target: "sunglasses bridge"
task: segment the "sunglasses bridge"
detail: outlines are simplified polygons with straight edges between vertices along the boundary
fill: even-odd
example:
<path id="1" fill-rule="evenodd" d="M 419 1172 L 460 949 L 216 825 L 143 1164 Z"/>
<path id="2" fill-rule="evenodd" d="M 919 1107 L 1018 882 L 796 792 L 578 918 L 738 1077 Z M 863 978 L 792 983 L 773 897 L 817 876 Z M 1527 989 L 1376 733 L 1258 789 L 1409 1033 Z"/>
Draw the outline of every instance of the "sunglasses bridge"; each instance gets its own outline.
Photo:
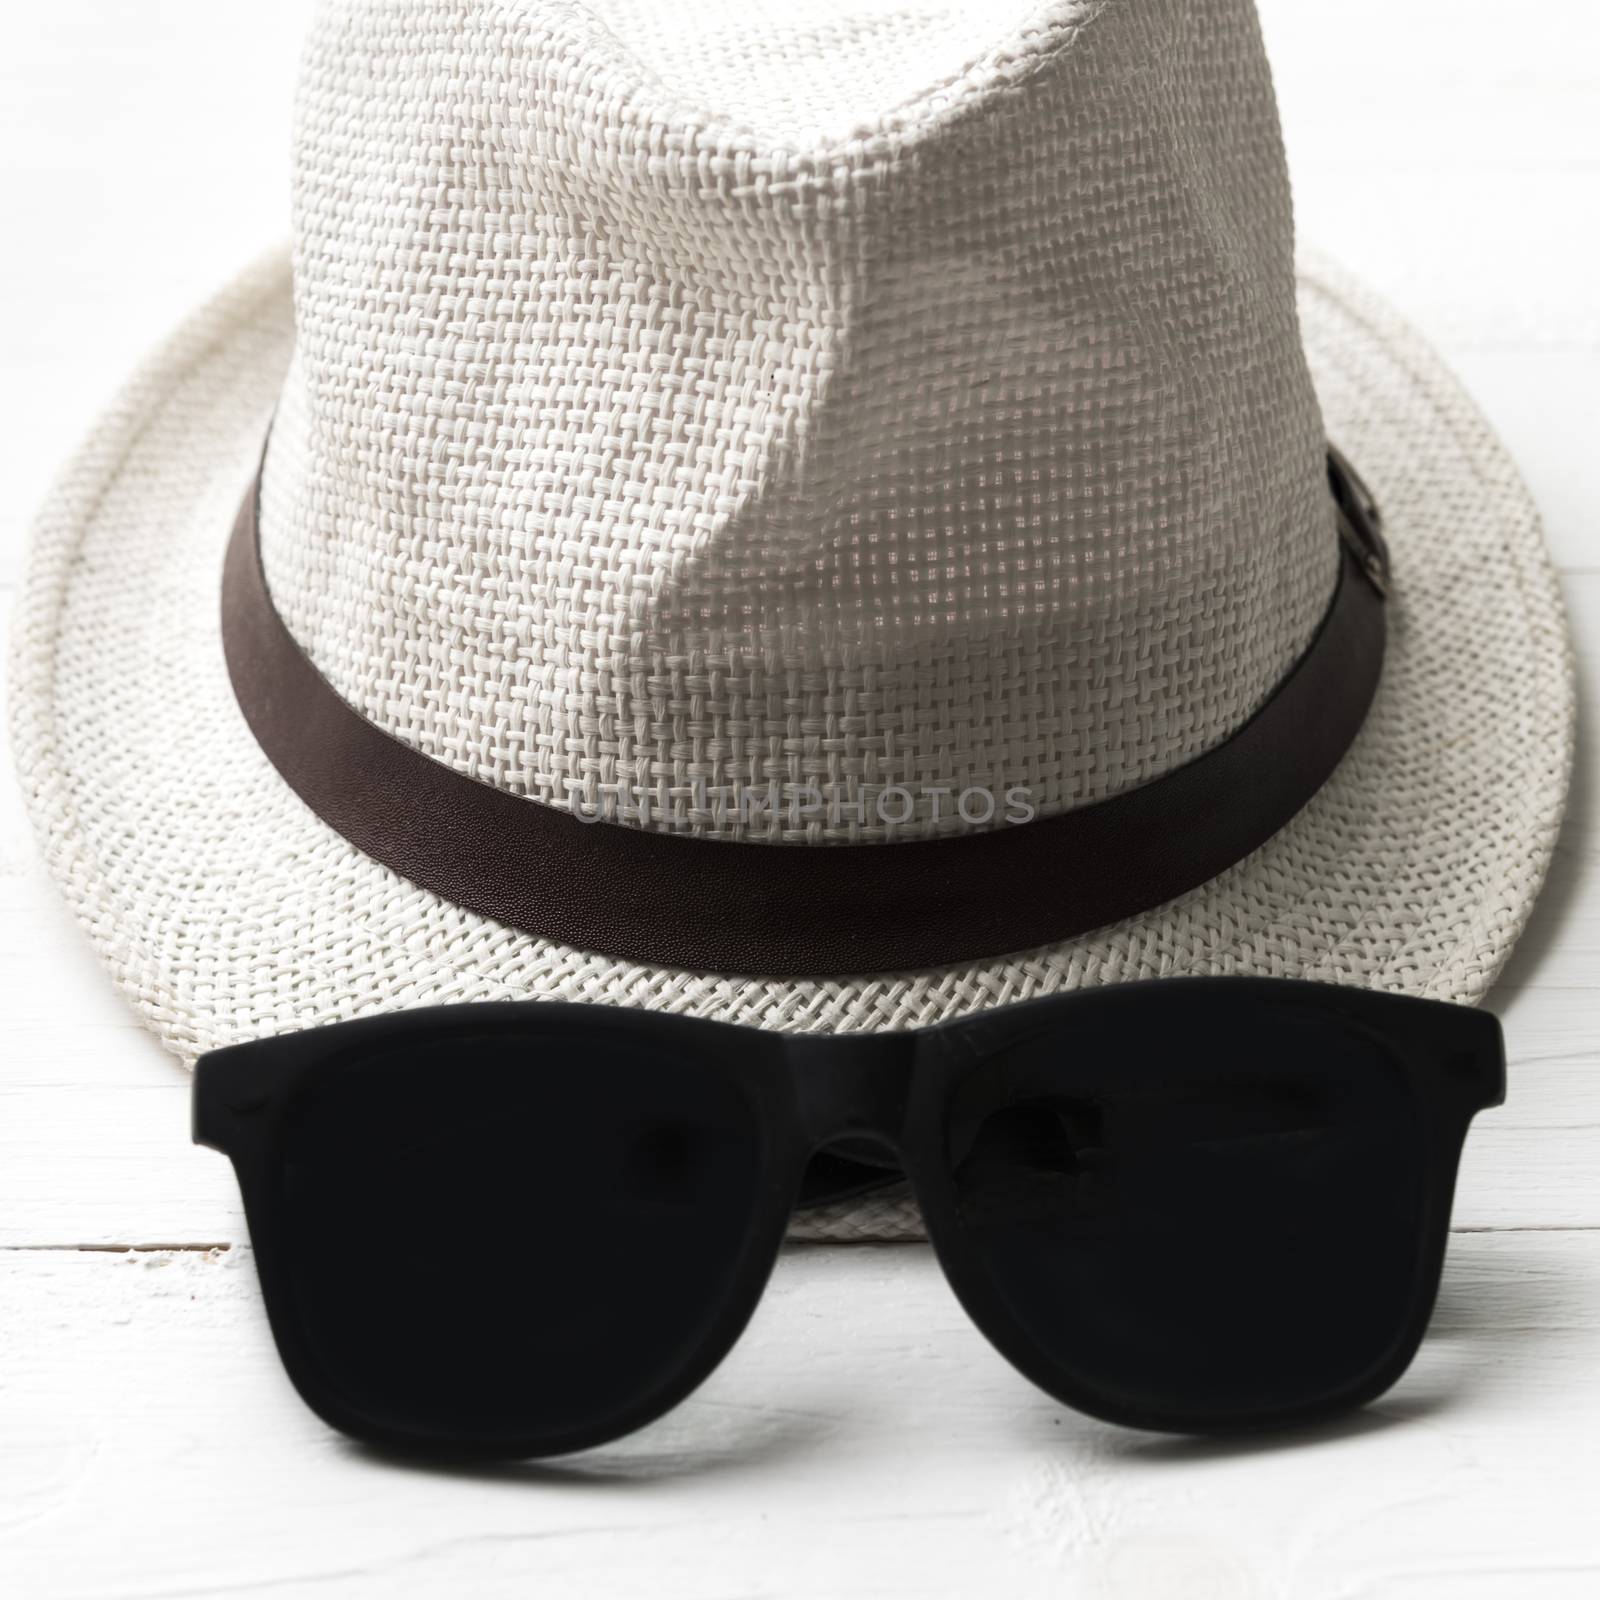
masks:
<path id="1" fill-rule="evenodd" d="M 788 1045 L 799 1124 L 812 1149 L 845 1147 L 853 1153 L 881 1152 L 900 1165 L 903 1131 L 911 1097 L 913 1076 L 929 1038 L 929 1030 L 916 1031 L 791 1036 Z"/>

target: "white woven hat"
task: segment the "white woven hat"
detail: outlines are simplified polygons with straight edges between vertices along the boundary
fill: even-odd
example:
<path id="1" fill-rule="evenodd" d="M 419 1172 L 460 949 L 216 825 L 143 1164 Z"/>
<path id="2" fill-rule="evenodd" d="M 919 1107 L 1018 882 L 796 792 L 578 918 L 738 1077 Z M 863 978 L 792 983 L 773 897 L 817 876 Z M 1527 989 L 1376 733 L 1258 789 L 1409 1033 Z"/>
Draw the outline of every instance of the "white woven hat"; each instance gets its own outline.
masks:
<path id="1" fill-rule="evenodd" d="M 1547 867 L 1569 776 L 1573 699 L 1562 609 L 1528 494 L 1475 408 L 1412 333 L 1330 267 L 1293 258 L 1290 204 L 1270 82 L 1250 1 L 530 0 L 341 0 L 313 28 L 298 105 L 292 252 L 248 271 L 147 363 L 69 466 L 39 520 L 17 633 L 12 718 L 20 771 L 52 871 L 137 1010 L 179 1054 L 400 1005 L 547 995 L 801 1029 L 901 1028 L 1074 986 L 1180 973 L 1290 974 L 1472 1001 L 1486 991 L 1523 924 Z M 1393 560 L 1381 683 L 1353 745 L 1270 839 L 1175 898 L 1139 896 L 1140 861 L 1164 851 L 1146 795 L 1168 841 L 1227 827 L 1294 765 L 1268 750 L 1213 818 L 1173 801 L 1299 680 L 1355 588 L 1324 460 L 1331 439 L 1372 486 Z M 224 549 L 259 462 L 235 549 L 265 581 L 256 626 L 283 625 L 332 703 L 415 765 L 351 774 L 317 742 L 329 708 L 299 701 L 218 625 Z M 1034 894 L 989 896 L 956 855 L 978 839 L 1001 861 L 1078 847 Z M 1059 886 L 1076 872 L 1127 889 L 1129 915 L 1087 931 Z M 872 914 L 778 889 L 859 862 Z M 479 812 L 535 823 L 539 860 L 481 849 Z M 814 1232 L 912 1227 L 904 1205 L 880 1200 L 821 1216 Z M 945 880 L 978 904 L 898 898 L 897 880 Z M 841 973 L 832 951 L 875 951 L 870 971 Z M 746 948 L 751 961 L 652 958 Z M 501 905 L 485 872 L 523 882 Z M 962 959 L 897 963 L 896 948 Z"/>

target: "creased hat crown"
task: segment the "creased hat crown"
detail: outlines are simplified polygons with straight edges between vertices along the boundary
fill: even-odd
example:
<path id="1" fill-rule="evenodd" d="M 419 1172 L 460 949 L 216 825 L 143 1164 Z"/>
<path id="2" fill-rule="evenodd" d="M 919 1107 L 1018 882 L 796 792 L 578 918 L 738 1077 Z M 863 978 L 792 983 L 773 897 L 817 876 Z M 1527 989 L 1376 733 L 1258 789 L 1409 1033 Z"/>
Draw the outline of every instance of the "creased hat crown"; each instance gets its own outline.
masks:
<path id="1" fill-rule="evenodd" d="M 679 3 L 343 3 L 324 7 L 308 48 L 297 115 L 294 260 L 297 339 L 263 474 L 261 542 L 268 584 L 294 635 L 350 704 L 431 758 L 543 805 L 597 812 L 648 828 L 797 842 L 913 837 L 969 826 L 941 794 L 1022 789 L 1038 815 L 1073 808 L 1148 781 L 1229 737 L 1281 680 L 1326 611 L 1337 564 L 1319 415 L 1298 341 L 1289 200 L 1271 88 L 1250 0 L 1105 0 L 1087 4 Z M 860 803 L 893 786 L 912 796 L 906 821 Z M 742 804 L 776 790 L 806 806 Z"/>

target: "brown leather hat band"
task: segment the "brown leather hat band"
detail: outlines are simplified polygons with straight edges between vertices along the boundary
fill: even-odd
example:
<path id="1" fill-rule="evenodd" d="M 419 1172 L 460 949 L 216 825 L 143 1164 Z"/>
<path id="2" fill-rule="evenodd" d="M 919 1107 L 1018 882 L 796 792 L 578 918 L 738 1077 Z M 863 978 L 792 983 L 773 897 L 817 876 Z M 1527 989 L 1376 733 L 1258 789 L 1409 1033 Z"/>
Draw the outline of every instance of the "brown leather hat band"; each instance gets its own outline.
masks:
<path id="1" fill-rule="evenodd" d="M 384 733 L 342 699 L 297 644 L 272 603 L 259 556 L 256 482 L 244 497 L 227 554 L 222 593 L 222 638 L 234 692 L 256 739 L 285 780 L 317 815 L 372 859 L 463 907 L 532 934 L 641 963 L 724 972 L 820 976 L 923 967 L 998 955 L 1077 935 L 1153 907 L 1212 878 L 1263 844 L 1317 793 L 1364 721 L 1379 678 L 1386 639 L 1382 594 L 1388 566 L 1370 500 L 1345 462 L 1332 452 L 1329 473 L 1340 518 L 1342 560 L 1333 600 L 1313 640 L 1265 704 L 1225 742 L 1151 783 L 1071 812 L 967 835 L 889 844 L 810 845 L 728 842 L 583 819 L 459 774 Z"/>

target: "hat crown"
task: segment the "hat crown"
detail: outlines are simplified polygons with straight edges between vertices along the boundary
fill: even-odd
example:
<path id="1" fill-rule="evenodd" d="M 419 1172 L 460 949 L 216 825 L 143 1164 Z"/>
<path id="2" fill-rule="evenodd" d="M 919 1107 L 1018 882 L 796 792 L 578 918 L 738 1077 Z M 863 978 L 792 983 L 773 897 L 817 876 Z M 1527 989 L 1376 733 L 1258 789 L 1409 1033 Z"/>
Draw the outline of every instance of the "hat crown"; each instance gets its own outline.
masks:
<path id="1" fill-rule="evenodd" d="M 1318 412 L 1299 344 L 1289 201 L 1272 93 L 1250 0 L 949 7 L 877 0 L 686 5 L 341 1 L 324 7 L 310 37 L 297 113 L 294 258 L 297 337 L 263 477 L 261 550 L 278 609 L 325 676 L 364 714 L 435 759 L 542 804 L 596 811 L 642 826 L 796 842 L 914 836 L 968 826 L 950 795 L 1021 790 L 1035 815 L 1079 806 L 1158 776 L 1225 738 L 1271 693 L 1324 614 L 1337 566 Z M 873 798 L 892 787 L 910 794 L 887 821 Z"/>

